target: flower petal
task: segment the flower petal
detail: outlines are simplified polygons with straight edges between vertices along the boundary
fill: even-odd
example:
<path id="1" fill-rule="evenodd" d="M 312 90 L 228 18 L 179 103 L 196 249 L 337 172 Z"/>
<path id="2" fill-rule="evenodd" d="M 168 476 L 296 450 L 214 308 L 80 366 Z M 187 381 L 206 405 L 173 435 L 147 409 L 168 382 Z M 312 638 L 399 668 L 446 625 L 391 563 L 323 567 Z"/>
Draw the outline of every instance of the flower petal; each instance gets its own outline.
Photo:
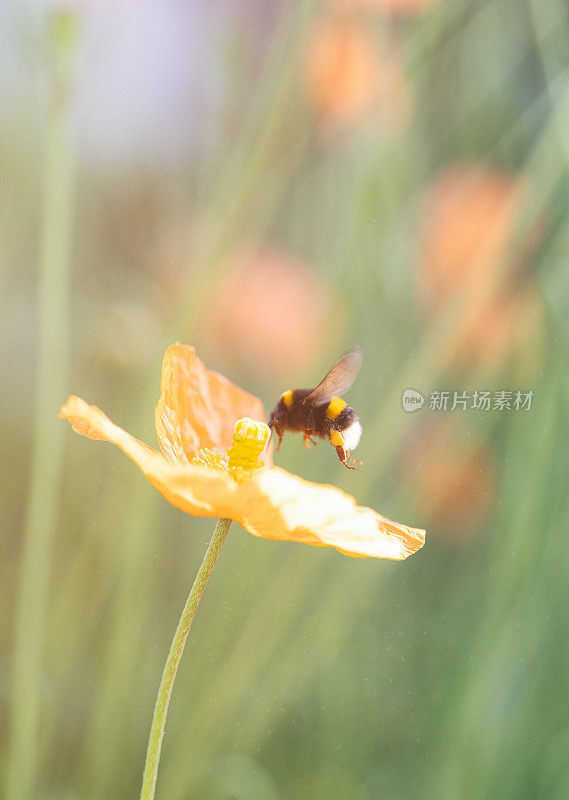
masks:
<path id="1" fill-rule="evenodd" d="M 369 508 L 357 506 L 354 498 L 335 487 L 308 482 L 277 467 L 260 469 L 250 478 L 237 482 L 225 470 L 171 462 L 164 455 L 138 440 L 110 421 L 101 410 L 72 395 L 58 413 L 60 417 L 68 420 L 76 431 L 91 438 L 108 441 L 118 446 L 139 467 L 150 482 L 172 505 L 187 513 L 201 517 L 224 517 L 236 520 L 253 535 L 268 539 L 294 541 L 317 546 L 332 546 L 347 555 L 358 557 L 368 556 L 401 560 L 423 547 L 425 532 L 388 520 Z"/>
<path id="2" fill-rule="evenodd" d="M 295 541 L 311 545 L 336 547 L 343 554 L 357 557 L 366 556 L 402 560 L 422 547 L 425 539 L 425 531 L 408 527 L 385 518 L 370 508 L 358 506 L 354 498 L 336 487 L 308 482 L 277 467 L 256 472 L 250 480 L 243 483 L 239 498 L 240 505 L 239 516 L 233 517 L 253 535 L 268 539 Z"/>
<path id="3" fill-rule="evenodd" d="M 75 431 L 90 438 L 104 440 L 116 445 L 138 466 L 150 482 L 172 505 L 189 514 L 201 517 L 225 517 L 232 518 L 239 486 L 231 476 L 223 470 L 186 464 L 173 464 L 160 452 L 141 442 L 116 425 L 98 408 L 72 395 L 60 410 L 58 416 L 68 420 Z"/>
<path id="4" fill-rule="evenodd" d="M 155 413 L 156 430 L 161 450 L 172 463 L 189 463 L 202 447 L 225 453 L 225 449 L 231 446 L 234 422 L 243 416 L 266 422 L 263 404 L 259 399 L 243 390 L 215 371 L 207 369 L 195 353 L 195 348 L 178 342 L 167 349 L 163 359 L 161 381 L 161 396 L 156 406 Z M 266 452 L 263 457 L 266 462 L 272 463 Z"/>

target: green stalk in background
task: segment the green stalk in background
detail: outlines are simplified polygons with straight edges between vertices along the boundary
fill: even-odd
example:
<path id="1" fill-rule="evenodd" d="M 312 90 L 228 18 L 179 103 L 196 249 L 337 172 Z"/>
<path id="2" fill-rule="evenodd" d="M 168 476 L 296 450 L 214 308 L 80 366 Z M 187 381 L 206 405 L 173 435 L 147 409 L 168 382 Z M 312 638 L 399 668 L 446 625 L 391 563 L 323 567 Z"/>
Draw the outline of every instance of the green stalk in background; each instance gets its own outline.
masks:
<path id="1" fill-rule="evenodd" d="M 16 626 L 11 729 L 11 747 L 8 765 L 7 797 L 11 800 L 28 800 L 36 794 L 39 748 L 39 722 L 41 707 L 42 660 L 53 541 L 60 493 L 63 431 L 54 418 L 58 404 L 66 392 L 69 358 L 69 319 L 71 227 L 74 174 L 72 117 L 70 99 L 77 38 L 77 19 L 68 12 L 52 12 L 48 20 L 49 73 L 48 130 L 39 277 L 39 355 L 37 404 L 32 462 L 24 533 L 19 606 Z"/>
<path id="2" fill-rule="evenodd" d="M 202 563 L 193 584 L 178 625 L 165 666 L 155 706 L 148 746 L 141 793 L 141 800 L 154 800 L 157 774 L 168 708 L 175 678 L 192 622 L 211 573 L 227 536 L 231 523 L 231 519 L 219 519 Z"/>

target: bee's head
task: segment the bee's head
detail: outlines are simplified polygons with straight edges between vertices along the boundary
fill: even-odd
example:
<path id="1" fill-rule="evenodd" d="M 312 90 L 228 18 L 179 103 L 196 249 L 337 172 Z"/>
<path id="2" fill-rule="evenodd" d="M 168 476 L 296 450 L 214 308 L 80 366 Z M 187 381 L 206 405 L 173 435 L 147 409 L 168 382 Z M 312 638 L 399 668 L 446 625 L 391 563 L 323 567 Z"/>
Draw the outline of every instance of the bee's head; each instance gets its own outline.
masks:
<path id="1" fill-rule="evenodd" d="M 281 438 L 285 431 L 284 419 L 287 409 L 281 397 L 269 415 L 268 425 L 271 430 L 274 429 L 276 433 Z"/>
<path id="2" fill-rule="evenodd" d="M 269 416 L 268 425 L 271 430 L 274 428 L 278 436 L 279 434 L 279 420 L 280 416 L 279 411 L 278 404 L 271 412 Z"/>
<path id="3" fill-rule="evenodd" d="M 289 427 L 289 412 L 293 406 L 294 400 L 294 395 L 293 390 L 287 390 L 282 394 L 271 413 L 269 417 L 269 427 L 275 431 L 280 440 L 285 432 Z"/>

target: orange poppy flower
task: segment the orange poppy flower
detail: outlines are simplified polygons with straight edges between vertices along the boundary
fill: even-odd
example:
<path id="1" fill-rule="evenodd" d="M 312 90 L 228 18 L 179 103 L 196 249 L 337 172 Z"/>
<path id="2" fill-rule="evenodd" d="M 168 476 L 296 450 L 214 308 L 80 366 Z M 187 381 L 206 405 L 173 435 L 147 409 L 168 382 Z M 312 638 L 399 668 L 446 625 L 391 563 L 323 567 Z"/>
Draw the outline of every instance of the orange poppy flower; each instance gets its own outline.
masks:
<path id="1" fill-rule="evenodd" d="M 406 124 L 410 116 L 412 103 L 411 94 L 396 52 L 382 53 L 369 28 L 363 21 L 349 15 L 330 15 L 322 18 L 314 23 L 306 46 L 305 75 L 306 92 L 310 102 L 323 126 L 344 129 L 353 128 L 375 118 L 381 126 L 396 130 Z"/>
<path id="2" fill-rule="evenodd" d="M 475 166 L 457 166 L 446 170 L 436 177 L 426 196 L 419 273 L 420 288 L 429 306 L 436 310 L 446 303 L 470 281 L 476 288 L 469 305 L 482 304 L 495 291 L 496 279 L 505 257 L 525 186 L 503 171 Z"/>
<path id="3" fill-rule="evenodd" d="M 358 557 L 368 556 L 401 560 L 418 550 L 424 543 L 425 532 L 388 520 L 371 509 L 357 506 L 354 499 L 336 487 L 308 482 L 277 467 L 263 465 L 257 459 L 270 434 L 265 423 L 242 420 L 234 425 L 236 418 L 245 415 L 265 419 L 261 401 L 233 384 L 221 375 L 206 368 L 196 355 L 194 348 L 177 343 L 167 348 L 162 365 L 161 396 L 156 407 L 156 424 L 161 453 L 139 441 L 110 421 L 101 410 L 72 395 L 59 412 L 59 416 L 68 420 L 75 431 L 90 438 L 108 441 L 118 446 L 139 467 L 150 482 L 172 505 L 193 516 L 229 518 L 238 522 L 253 535 L 268 539 L 294 541 L 317 546 L 332 546 L 347 555 Z M 233 440 L 227 455 L 222 455 Z"/>
<path id="4" fill-rule="evenodd" d="M 286 383 L 292 375 L 305 371 L 315 357 L 322 344 L 322 333 L 325 321 L 332 311 L 328 296 L 313 270 L 306 264 L 287 253 L 270 247 L 257 248 L 253 245 L 243 245 L 229 257 L 226 271 L 220 281 L 200 323 L 200 329 L 206 332 L 212 353 L 223 362 L 240 365 L 248 372 L 268 380 L 278 377 Z M 335 329 L 341 328 L 342 315 L 340 308 L 334 308 Z M 236 292 L 241 302 L 235 303 Z M 257 309 L 255 314 L 250 313 L 251 308 Z M 306 348 L 306 342 L 310 342 L 312 347 Z"/>
<path id="5" fill-rule="evenodd" d="M 453 342 L 448 345 L 448 355 L 458 363 L 482 365 L 486 368 L 495 369 L 517 355 L 517 372 L 522 382 L 533 379 L 542 366 L 547 347 L 545 330 L 543 301 L 536 289 L 528 285 L 502 292 L 484 307 L 465 313 L 457 328 Z"/>
<path id="6" fill-rule="evenodd" d="M 417 501 L 433 524 L 433 535 L 457 542 L 469 537 L 486 520 L 496 501 L 497 474 L 491 451 L 482 442 L 461 440 L 452 429 L 441 422 L 434 422 L 420 428 L 409 447 L 407 455 L 403 460 L 402 467 L 415 489 Z"/>
<path id="7" fill-rule="evenodd" d="M 517 342 L 537 341 L 541 321 L 541 303 L 536 292 L 521 281 L 521 263 L 514 263 L 511 275 L 502 276 L 511 239 L 515 230 L 516 217 L 528 192 L 527 181 L 502 171 L 478 166 L 456 166 L 438 175 L 427 195 L 423 220 L 422 247 L 418 265 L 418 288 L 426 308 L 431 313 L 436 313 L 461 297 L 462 312 L 446 346 L 449 361 L 491 367 L 504 361 L 516 350 Z M 522 244 L 519 261 L 526 259 L 536 247 L 543 232 L 544 221 L 540 220 L 529 230 Z"/>
<path id="8" fill-rule="evenodd" d="M 350 8 L 354 9 L 363 8 L 376 9 L 394 14 L 409 15 L 420 14 L 426 11 L 440 2 L 440 0 L 332 0 L 332 4 L 344 8 Z"/>

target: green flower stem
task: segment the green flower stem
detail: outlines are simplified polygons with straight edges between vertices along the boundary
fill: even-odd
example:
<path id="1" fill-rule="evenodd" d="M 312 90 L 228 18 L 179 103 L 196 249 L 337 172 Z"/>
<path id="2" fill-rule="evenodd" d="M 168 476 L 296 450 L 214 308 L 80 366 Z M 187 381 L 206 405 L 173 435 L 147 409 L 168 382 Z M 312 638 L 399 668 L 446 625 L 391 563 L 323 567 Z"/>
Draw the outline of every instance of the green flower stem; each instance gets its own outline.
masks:
<path id="1" fill-rule="evenodd" d="M 74 147 L 73 90 L 79 21 L 71 14 L 57 9 L 49 14 L 46 38 L 49 57 L 47 123 L 42 233 L 40 246 L 38 284 L 39 351 L 34 440 L 26 514 L 23 530 L 22 561 L 14 649 L 11 728 L 6 797 L 10 800 L 25 800 L 38 795 L 37 778 L 40 751 L 40 721 L 43 698 L 43 659 L 53 548 L 60 494 L 63 432 L 54 416 L 68 386 L 72 226 L 75 172 Z"/>
<path id="2" fill-rule="evenodd" d="M 191 625 L 208 580 L 227 536 L 231 523 L 230 519 L 221 518 L 218 521 L 208 548 L 191 589 L 176 630 L 162 676 L 154 711 L 145 764 L 140 800 L 154 800 L 157 774 L 166 719 L 173 685 Z"/>

